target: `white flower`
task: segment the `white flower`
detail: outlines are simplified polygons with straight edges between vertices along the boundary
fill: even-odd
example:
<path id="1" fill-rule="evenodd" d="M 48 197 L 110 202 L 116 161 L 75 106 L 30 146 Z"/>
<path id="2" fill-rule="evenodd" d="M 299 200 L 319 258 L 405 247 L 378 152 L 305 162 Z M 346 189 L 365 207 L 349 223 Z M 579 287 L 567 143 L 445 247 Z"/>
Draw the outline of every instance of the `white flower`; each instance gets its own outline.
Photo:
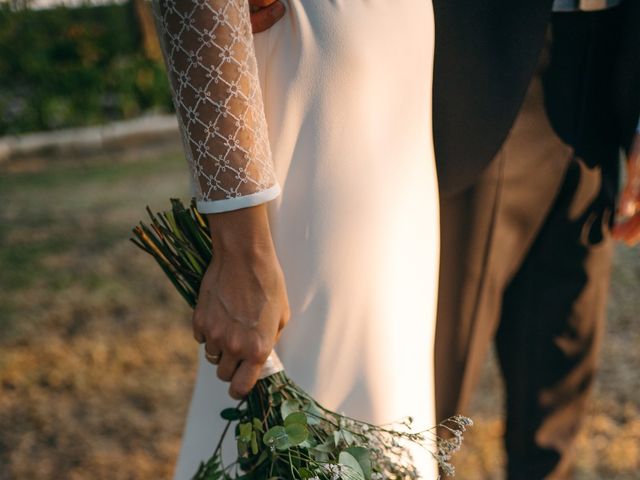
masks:
<path id="1" fill-rule="evenodd" d="M 342 469 L 340 465 L 330 464 L 326 464 L 322 466 L 322 467 L 326 474 L 330 475 L 331 480 L 340 480 L 341 477 Z"/>

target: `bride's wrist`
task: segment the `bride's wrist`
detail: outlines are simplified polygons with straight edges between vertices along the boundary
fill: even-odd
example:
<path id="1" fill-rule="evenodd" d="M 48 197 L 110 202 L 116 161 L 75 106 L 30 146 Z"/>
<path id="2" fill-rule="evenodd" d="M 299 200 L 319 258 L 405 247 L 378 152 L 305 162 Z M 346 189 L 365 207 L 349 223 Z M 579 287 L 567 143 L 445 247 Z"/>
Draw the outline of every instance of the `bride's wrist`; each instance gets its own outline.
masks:
<path id="1" fill-rule="evenodd" d="M 214 244 L 214 250 L 221 254 L 236 256 L 260 256 L 273 251 L 273 244 L 268 219 L 267 209 L 265 203 L 257 206 L 226 212 L 206 215 Z"/>

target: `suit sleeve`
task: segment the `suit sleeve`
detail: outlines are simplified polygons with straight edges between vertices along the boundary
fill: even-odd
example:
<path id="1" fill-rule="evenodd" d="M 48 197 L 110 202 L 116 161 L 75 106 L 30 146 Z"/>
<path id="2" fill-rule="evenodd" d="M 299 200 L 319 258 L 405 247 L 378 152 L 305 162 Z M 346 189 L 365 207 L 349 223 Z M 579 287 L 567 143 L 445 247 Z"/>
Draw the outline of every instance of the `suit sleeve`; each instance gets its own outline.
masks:
<path id="1" fill-rule="evenodd" d="M 275 199 L 280 192 L 272 162 L 251 30 L 248 1 L 244 0 L 152 0 L 153 9 L 185 152 L 192 176 L 192 183 L 199 211 L 203 213 L 217 213 L 256 205 Z"/>

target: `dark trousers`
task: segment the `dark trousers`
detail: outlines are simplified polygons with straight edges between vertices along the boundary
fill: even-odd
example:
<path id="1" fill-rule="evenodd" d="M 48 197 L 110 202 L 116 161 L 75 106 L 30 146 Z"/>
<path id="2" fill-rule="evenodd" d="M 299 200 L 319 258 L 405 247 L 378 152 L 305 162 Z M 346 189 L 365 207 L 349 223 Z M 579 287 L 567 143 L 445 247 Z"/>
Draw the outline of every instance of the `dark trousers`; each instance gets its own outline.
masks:
<path id="1" fill-rule="evenodd" d="M 441 228 L 442 242 L 440 291 L 436 337 L 436 406 L 439 421 L 456 413 L 465 413 L 482 365 L 491 344 L 495 342 L 506 390 L 506 445 L 509 479 L 570 478 L 573 442 L 585 412 L 585 404 L 593 382 L 602 335 L 611 258 L 610 222 L 613 209 L 612 185 L 616 183 L 616 158 L 607 158 L 607 167 L 590 167 L 553 131 L 545 109 L 542 77 L 547 63 L 543 58 L 510 135 L 490 167 L 472 187 L 452 197 L 441 198 Z"/>

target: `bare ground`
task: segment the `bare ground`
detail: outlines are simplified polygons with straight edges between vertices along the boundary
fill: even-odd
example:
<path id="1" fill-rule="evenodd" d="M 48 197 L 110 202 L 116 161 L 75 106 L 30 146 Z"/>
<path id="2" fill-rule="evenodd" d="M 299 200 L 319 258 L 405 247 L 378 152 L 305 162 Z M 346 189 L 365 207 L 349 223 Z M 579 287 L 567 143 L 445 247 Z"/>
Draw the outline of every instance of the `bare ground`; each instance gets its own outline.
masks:
<path id="1" fill-rule="evenodd" d="M 101 162 L 85 165 L 76 160 L 30 171 L 0 171 L 0 426 L 0 479 L 138 479 L 169 478 L 179 447 L 179 441 L 195 371 L 195 350 L 189 327 L 189 311 L 150 259 L 127 242 L 130 227 L 143 217 L 145 204 L 156 210 L 167 208 L 169 196 L 186 197 L 186 177 L 182 160 L 175 155 L 125 163 Z M 640 256 L 637 250 L 617 249 L 608 326 L 601 369 L 590 412 L 578 444 L 578 479 L 640 479 L 640 334 L 639 315 Z M 472 410 L 476 425 L 468 437 L 458 462 L 458 479 L 501 479 L 503 460 L 500 438 L 503 427 L 500 412 L 502 396 L 494 361 L 489 361 Z"/>

